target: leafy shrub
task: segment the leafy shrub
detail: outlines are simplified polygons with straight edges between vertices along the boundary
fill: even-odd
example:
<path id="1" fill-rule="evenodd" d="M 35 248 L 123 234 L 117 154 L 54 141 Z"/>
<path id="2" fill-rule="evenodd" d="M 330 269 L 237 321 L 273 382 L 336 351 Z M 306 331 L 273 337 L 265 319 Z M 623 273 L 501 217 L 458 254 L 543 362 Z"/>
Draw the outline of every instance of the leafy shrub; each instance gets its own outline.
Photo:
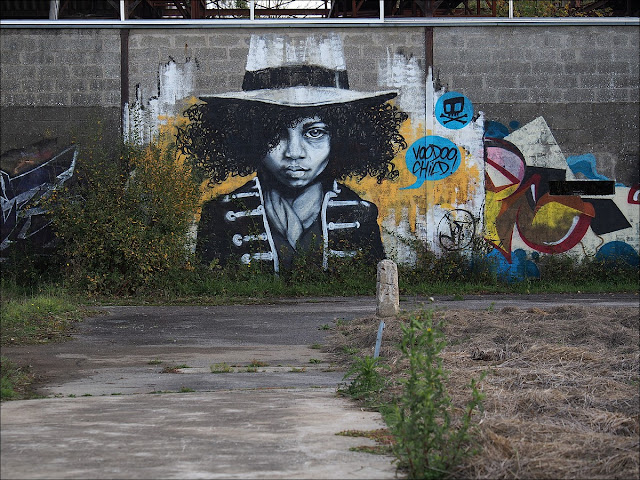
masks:
<path id="1" fill-rule="evenodd" d="M 407 377 L 400 380 L 403 388 L 400 396 L 394 400 L 385 412 L 385 419 L 395 439 L 394 452 L 400 461 L 400 466 L 408 468 L 409 478 L 423 479 L 442 478 L 448 475 L 464 456 L 470 453 L 473 436 L 473 414 L 481 405 L 483 395 L 478 391 L 476 379 L 471 381 L 472 398 L 467 405 L 461 418 L 452 418 L 455 409 L 444 385 L 447 377 L 440 354 L 446 344 L 440 325 L 433 324 L 432 311 L 422 311 L 410 316 L 408 325 L 402 325 L 403 338 L 400 347 L 403 357 L 408 363 Z"/>
<path id="2" fill-rule="evenodd" d="M 166 275 L 190 267 L 189 239 L 188 232 L 193 221 L 199 196 L 199 188 L 188 167 L 179 162 L 172 147 L 159 147 L 160 143 L 143 148 L 126 148 L 117 159 L 96 148 L 81 149 L 76 169 L 75 184 L 60 190 L 52 196 L 50 205 L 55 233 L 60 243 L 58 252 L 64 272 L 74 283 L 91 292 L 127 294 L 153 287 Z"/>
<path id="3" fill-rule="evenodd" d="M 599 258 L 583 257 L 567 254 L 542 255 L 536 260 L 541 273 L 541 279 L 547 282 L 561 282 L 574 283 L 579 280 L 584 283 L 593 282 L 603 282 L 614 284 L 621 282 L 625 283 L 634 280 L 638 281 L 639 270 L 638 265 L 631 264 L 624 257 L 603 259 Z"/>

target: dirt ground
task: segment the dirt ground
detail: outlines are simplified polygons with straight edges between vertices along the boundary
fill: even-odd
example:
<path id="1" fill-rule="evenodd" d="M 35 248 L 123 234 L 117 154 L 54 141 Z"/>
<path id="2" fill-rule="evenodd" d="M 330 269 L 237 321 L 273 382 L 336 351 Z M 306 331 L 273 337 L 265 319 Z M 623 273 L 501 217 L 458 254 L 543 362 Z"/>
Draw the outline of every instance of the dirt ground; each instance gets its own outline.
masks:
<path id="1" fill-rule="evenodd" d="M 434 310 L 434 319 L 440 320 L 447 342 L 443 355 L 444 365 L 449 372 L 449 392 L 456 406 L 463 406 L 470 398 L 469 381 L 487 372 L 480 388 L 485 395 L 483 412 L 477 414 L 481 453 L 467 460 L 456 475 L 465 478 L 622 478 L 638 478 L 640 446 L 639 308 L 630 307 L 608 308 L 574 305 L 544 308 L 490 307 L 484 310 Z M 348 347 L 363 347 L 358 355 L 372 355 L 379 319 L 368 316 L 340 326 L 332 338 L 330 350 L 339 355 Z M 396 380 L 403 372 L 403 362 L 396 346 L 401 340 L 401 324 L 409 314 L 386 322 L 380 355 L 392 368 L 388 376 Z M 398 393 L 389 388 L 387 399 Z"/>

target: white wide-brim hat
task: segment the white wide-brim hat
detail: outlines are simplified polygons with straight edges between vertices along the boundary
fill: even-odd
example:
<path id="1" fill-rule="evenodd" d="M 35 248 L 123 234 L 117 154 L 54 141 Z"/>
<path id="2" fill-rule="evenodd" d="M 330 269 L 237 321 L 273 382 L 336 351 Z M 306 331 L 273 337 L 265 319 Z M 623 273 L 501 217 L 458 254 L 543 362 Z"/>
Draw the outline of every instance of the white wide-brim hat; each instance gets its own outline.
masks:
<path id="1" fill-rule="evenodd" d="M 340 37 L 332 33 L 323 38 L 309 37 L 301 41 L 278 35 L 252 35 L 249 50 L 243 83 L 241 91 L 199 96 L 206 103 L 244 101 L 292 107 L 305 107 L 330 105 L 355 102 L 364 102 L 380 104 L 397 96 L 397 91 L 377 91 L 371 92 L 350 90 Z"/>

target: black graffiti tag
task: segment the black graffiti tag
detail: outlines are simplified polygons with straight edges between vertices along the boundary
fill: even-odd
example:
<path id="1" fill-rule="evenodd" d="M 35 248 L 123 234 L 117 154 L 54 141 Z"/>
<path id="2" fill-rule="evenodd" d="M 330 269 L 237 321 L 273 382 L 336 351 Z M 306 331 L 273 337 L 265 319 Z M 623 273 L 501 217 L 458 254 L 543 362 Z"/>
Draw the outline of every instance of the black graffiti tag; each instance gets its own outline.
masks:
<path id="1" fill-rule="evenodd" d="M 461 250 L 470 245 L 476 233 L 476 220 L 470 211 L 462 209 L 455 209 L 446 213 L 438 225 L 438 236 L 440 244 L 445 250 L 454 251 Z"/>
<path id="2" fill-rule="evenodd" d="M 457 147 L 450 147 L 431 144 L 424 146 L 412 147 L 414 157 L 417 161 L 413 164 L 412 173 L 419 178 L 434 179 L 439 179 L 444 177 L 456 170 L 458 159 L 459 161 L 459 151 Z"/>

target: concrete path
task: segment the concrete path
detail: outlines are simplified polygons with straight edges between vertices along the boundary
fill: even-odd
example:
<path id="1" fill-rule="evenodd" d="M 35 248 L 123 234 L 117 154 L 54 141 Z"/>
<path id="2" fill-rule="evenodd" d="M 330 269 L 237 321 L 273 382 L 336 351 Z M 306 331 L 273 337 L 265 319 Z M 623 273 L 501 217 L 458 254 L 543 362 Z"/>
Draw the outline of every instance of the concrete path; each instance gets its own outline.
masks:
<path id="1" fill-rule="evenodd" d="M 240 390 L 182 394 L 136 395 L 81 398 L 64 398 L 12 402 L 2 405 L 2 479 L 35 478 L 43 479 L 74 478 L 161 479 L 256 478 L 393 479 L 395 470 L 388 457 L 349 451 L 350 447 L 373 444 L 369 440 L 335 435 L 340 431 L 351 428 L 368 430 L 383 427 L 378 414 L 357 410 L 345 400 L 336 397 L 334 388 L 310 389 L 282 389 Z"/>
<path id="2" fill-rule="evenodd" d="M 351 451 L 350 447 L 373 444 L 371 440 L 335 435 L 343 430 L 371 430 L 384 426 L 379 414 L 358 410 L 350 400 L 335 395 L 344 374 L 319 348 L 335 322 L 375 314 L 375 299 L 367 297 L 351 298 L 286 299 L 267 305 L 199 307 L 106 307 L 106 314 L 84 320 L 71 341 L 48 345 L 3 347 L 2 353 L 19 362 L 30 363 L 44 378 L 40 392 L 50 397 L 38 400 L 6 402 L 1 405 L 1 479 L 65 478 L 395 478 L 393 458 Z M 476 296 L 463 299 L 416 297 L 401 299 L 401 309 L 413 309 L 425 304 L 432 308 L 498 309 L 510 305 L 525 308 L 572 304 L 608 306 L 638 306 L 638 295 L 579 295 L 566 296 Z M 225 364 L 233 372 L 213 374 Z"/>

